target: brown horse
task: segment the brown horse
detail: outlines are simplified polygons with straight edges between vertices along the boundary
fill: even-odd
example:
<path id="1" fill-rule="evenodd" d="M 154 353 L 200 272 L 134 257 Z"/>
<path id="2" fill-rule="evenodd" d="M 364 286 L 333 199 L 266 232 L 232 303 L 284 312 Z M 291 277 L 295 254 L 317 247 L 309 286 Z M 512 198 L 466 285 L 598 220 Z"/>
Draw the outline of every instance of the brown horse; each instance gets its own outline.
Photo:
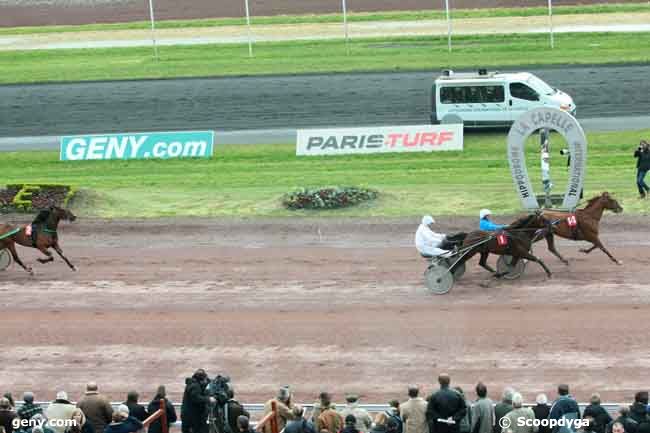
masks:
<path id="1" fill-rule="evenodd" d="M 584 208 L 576 210 L 575 215 L 577 225 L 572 228 L 569 224 L 569 219 L 571 213 L 562 211 L 546 210 L 543 211 L 543 217 L 550 221 L 553 226 L 553 234 L 557 235 L 564 238 L 575 240 L 583 240 L 591 243 L 594 245 L 587 249 L 581 249 L 580 251 L 587 254 L 597 248 L 603 251 L 611 260 L 620 265 L 621 264 L 604 246 L 599 238 L 599 224 L 604 210 L 611 210 L 615 213 L 619 213 L 624 210 L 617 201 L 607 192 L 603 192 L 602 194 L 589 200 Z M 550 248 L 551 244 L 547 236 L 547 242 Z"/>
<path id="2" fill-rule="evenodd" d="M 9 250 L 15 262 L 29 273 L 33 274 L 32 268 L 25 266 L 18 256 L 16 251 L 15 244 L 17 243 L 24 246 L 36 248 L 44 254 L 48 258 L 38 258 L 39 263 L 46 263 L 54 260 L 49 248 L 53 248 L 72 270 L 77 270 L 64 255 L 59 245 L 57 230 L 59 221 L 64 220 L 73 221 L 77 218 L 72 212 L 58 207 L 53 207 L 39 213 L 32 225 L 23 227 L 16 227 L 9 224 L 0 224 L 0 250 L 5 249 Z M 29 230 L 35 230 L 35 235 L 31 236 L 28 233 Z"/>
<path id="3" fill-rule="evenodd" d="M 521 258 L 538 263 L 544 270 L 549 278 L 552 274 L 543 261 L 530 253 L 531 247 L 534 240 L 545 236 L 550 232 L 551 228 L 549 221 L 542 217 L 540 213 L 535 213 L 518 219 L 499 233 L 491 233 L 479 230 L 468 233 L 463 241 L 461 249 L 469 247 L 469 251 L 452 266 L 451 271 L 453 272 L 457 266 L 465 262 L 475 255 L 480 253 L 480 259 L 479 264 L 498 278 L 504 275 L 497 272 L 486 263 L 490 253 L 498 255 L 508 255 L 513 257 L 511 264 L 514 267 Z M 505 245 L 499 242 L 499 234 L 505 236 Z"/>

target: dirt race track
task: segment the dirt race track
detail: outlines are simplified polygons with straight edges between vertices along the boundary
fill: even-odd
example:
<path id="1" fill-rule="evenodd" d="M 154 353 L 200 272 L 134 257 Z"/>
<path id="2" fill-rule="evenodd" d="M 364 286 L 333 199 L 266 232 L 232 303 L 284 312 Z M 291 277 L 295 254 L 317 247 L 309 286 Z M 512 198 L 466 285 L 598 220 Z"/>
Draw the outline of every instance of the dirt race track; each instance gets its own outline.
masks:
<path id="1" fill-rule="evenodd" d="M 417 220 L 269 220 L 240 222 L 217 220 L 106 221 L 81 219 L 61 229 L 63 251 L 80 267 L 74 274 L 59 260 L 46 266 L 35 263 L 35 250 L 19 249 L 22 257 L 36 268 L 33 279 L 15 265 L 0 274 L 0 349 L 3 361 L 0 371 L 0 390 L 35 390 L 38 399 L 49 399 L 62 386 L 76 399 L 88 379 L 95 379 L 114 400 L 133 387 L 148 398 L 158 384 L 166 384 L 175 399 L 179 400 L 185 375 L 202 366 L 212 375 L 230 373 L 242 401 L 258 402 L 273 394 L 279 385 L 293 384 L 297 400 L 309 403 L 322 388 L 333 391 L 338 401 L 346 391 L 359 391 L 366 402 L 384 402 L 395 396 L 404 396 L 407 383 L 419 383 L 429 392 L 436 374 L 448 370 L 456 384 L 471 390 L 478 379 L 485 381 L 495 398 L 504 385 L 514 385 L 530 399 L 539 391 L 551 392 L 559 381 L 570 383 L 581 401 L 597 389 L 607 401 L 630 399 L 635 391 L 647 385 L 645 374 L 650 365 L 647 331 L 650 291 L 647 279 L 650 222 L 647 217 L 607 217 L 602 225 L 604 242 L 625 265 L 618 267 L 597 250 L 588 257 L 578 252 L 578 244 L 562 241 L 559 248 L 572 263 L 568 269 L 537 246 L 537 251 L 556 274 L 548 281 L 539 267 L 530 264 L 522 281 L 492 281 L 473 258 L 467 272 L 447 296 L 432 296 L 422 286 L 424 263 L 410 246 Z M 470 230 L 474 220 L 446 221 L 442 231 Z M 6 217 L 2 220 L 22 221 L 19 217 Z"/>

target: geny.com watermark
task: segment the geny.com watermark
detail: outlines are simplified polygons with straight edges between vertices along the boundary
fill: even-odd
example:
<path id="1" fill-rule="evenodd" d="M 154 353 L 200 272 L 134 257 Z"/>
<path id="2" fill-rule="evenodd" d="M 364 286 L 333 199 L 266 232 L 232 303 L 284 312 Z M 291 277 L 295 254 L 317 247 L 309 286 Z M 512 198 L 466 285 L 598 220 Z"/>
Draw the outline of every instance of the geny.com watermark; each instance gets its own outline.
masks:
<path id="1" fill-rule="evenodd" d="M 516 417 L 516 427 L 548 427 L 553 430 L 556 427 L 565 427 L 575 431 L 583 427 L 588 426 L 589 421 L 585 419 L 567 419 L 563 418 L 558 420 L 556 419 L 533 419 L 526 417 Z M 507 417 L 502 417 L 499 421 L 499 426 L 504 430 L 512 427 L 512 420 Z"/>
<path id="2" fill-rule="evenodd" d="M 16 418 L 12 420 L 12 425 L 14 430 L 25 429 L 32 429 L 35 427 L 41 427 L 39 428 L 47 427 L 52 428 L 73 427 L 77 427 L 77 421 L 74 419 L 48 419 L 50 420 L 42 419 L 20 419 Z"/>

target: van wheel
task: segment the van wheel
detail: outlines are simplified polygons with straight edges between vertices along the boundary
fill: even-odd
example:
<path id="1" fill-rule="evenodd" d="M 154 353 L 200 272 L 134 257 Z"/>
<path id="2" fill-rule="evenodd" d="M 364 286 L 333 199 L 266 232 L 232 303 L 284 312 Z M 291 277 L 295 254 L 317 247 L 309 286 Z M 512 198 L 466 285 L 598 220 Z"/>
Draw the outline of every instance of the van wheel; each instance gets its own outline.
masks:
<path id="1" fill-rule="evenodd" d="M 443 117 L 440 123 L 443 124 L 463 124 L 463 121 L 461 117 L 455 114 L 448 114 Z"/>

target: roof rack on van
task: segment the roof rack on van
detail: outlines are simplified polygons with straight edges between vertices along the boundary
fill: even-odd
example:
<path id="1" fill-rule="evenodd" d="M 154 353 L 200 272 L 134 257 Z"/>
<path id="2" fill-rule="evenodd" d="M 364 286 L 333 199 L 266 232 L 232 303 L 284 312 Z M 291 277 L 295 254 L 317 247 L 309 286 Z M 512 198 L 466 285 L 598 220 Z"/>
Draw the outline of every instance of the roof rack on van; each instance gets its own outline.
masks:
<path id="1" fill-rule="evenodd" d="M 478 78 L 482 79 L 487 78 L 492 78 L 496 76 L 501 73 L 498 71 L 494 71 L 490 72 L 486 69 L 481 68 L 477 72 L 461 73 L 455 73 L 451 70 L 443 70 L 442 75 L 437 78 L 447 80 L 462 79 L 474 79 Z"/>

